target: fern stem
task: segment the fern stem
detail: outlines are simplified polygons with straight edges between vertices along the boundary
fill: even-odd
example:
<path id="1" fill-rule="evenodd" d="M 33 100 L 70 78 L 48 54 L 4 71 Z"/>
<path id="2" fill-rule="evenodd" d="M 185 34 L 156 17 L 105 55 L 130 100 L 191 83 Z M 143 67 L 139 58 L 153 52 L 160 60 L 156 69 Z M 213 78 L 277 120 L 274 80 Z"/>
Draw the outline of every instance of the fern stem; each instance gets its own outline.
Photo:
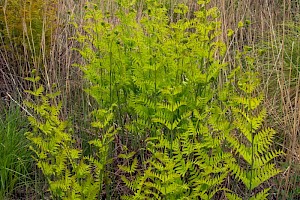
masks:
<path id="1" fill-rule="evenodd" d="M 119 123 L 121 127 L 121 130 L 123 136 L 124 134 L 124 124 L 122 119 L 121 104 L 119 90 L 116 91 L 118 103 L 118 113 Z"/>
<path id="2" fill-rule="evenodd" d="M 110 48 L 109 57 L 110 61 L 109 65 L 110 69 L 109 73 L 110 79 L 110 104 L 112 104 L 112 52 Z"/>
<path id="3" fill-rule="evenodd" d="M 250 188 L 252 188 L 253 171 L 254 161 L 254 134 L 252 130 L 253 129 L 252 120 L 251 120 L 250 124 L 251 138 L 252 142 L 251 140 L 251 167 L 250 171 L 251 169 L 250 174 Z M 248 112 L 251 112 L 251 94 L 249 99 L 248 97 L 248 102 L 250 111 Z M 251 189 L 250 189 L 248 194 L 248 198 L 250 198 L 251 194 Z"/>
<path id="4" fill-rule="evenodd" d="M 174 120 L 175 122 L 174 117 L 174 112 L 172 116 L 173 120 L 172 118 L 171 132 L 171 136 L 170 134 L 171 139 L 170 152 L 170 156 L 172 159 L 173 155 L 173 143 L 174 137 L 173 139 L 174 135 L 174 126 L 173 128 L 174 124 Z M 171 106 L 173 111 L 174 107 L 173 104 L 175 103 L 172 103 Z"/>

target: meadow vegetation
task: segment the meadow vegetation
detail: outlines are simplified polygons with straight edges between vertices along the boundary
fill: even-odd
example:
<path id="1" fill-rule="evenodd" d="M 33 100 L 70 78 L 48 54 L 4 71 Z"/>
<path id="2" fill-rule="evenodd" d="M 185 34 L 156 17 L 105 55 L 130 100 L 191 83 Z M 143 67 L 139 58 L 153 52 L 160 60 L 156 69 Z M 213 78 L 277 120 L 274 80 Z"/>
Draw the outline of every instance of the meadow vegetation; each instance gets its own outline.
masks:
<path id="1" fill-rule="evenodd" d="M 1 120 L 0 125 L 0 199 L 237 199 L 296 199 L 300 197 L 300 150 L 299 141 L 300 99 L 299 95 L 300 79 L 299 73 L 300 61 L 300 2 L 287 0 L 257 2 L 253 1 L 179 0 L 88 0 L 67 1 L 63 0 L 27 1 L 5 0 L 0 3 L 0 95 Z"/>

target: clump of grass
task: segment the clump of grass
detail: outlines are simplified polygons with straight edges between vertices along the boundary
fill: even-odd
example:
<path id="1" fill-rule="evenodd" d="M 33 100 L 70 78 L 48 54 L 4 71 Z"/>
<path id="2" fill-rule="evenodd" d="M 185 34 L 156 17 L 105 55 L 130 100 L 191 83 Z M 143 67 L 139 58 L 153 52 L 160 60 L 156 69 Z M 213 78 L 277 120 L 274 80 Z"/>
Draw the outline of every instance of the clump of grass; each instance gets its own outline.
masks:
<path id="1" fill-rule="evenodd" d="M 299 66 L 300 62 L 299 35 L 299 22 L 295 21 L 291 22 L 286 21 L 277 28 L 280 29 L 272 34 L 272 39 L 265 43 L 265 52 L 260 60 L 263 64 L 262 72 L 265 74 L 264 79 L 265 91 L 269 95 L 265 104 L 269 107 L 269 109 L 271 116 L 270 122 L 278 131 L 280 133 L 278 143 L 286 153 L 286 157 L 281 161 L 284 169 L 285 167 L 285 177 L 279 180 L 279 185 L 280 195 L 276 198 L 283 199 L 298 199 L 299 197 L 300 191 L 298 186 L 300 181 L 298 176 L 300 163 L 299 155 L 300 143 L 299 133 L 300 105 L 299 89 L 300 85 L 300 73 Z"/>
<path id="2" fill-rule="evenodd" d="M 32 168 L 32 162 L 31 153 L 28 149 L 29 144 L 24 135 L 28 128 L 26 119 L 16 105 L 11 104 L 8 110 L 3 109 L 0 118 L 0 198 L 3 199 L 13 194 L 13 192 L 21 192 L 23 190 L 27 190 L 29 185 L 31 168 Z"/>

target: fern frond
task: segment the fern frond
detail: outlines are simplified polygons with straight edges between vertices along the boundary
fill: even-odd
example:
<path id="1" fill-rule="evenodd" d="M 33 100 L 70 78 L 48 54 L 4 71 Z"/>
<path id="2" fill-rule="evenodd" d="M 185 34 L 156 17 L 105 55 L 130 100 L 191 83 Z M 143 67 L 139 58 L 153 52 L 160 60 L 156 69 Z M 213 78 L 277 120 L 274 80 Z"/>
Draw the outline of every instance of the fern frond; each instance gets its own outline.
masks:
<path id="1" fill-rule="evenodd" d="M 137 152 L 132 151 L 134 152 L 131 152 L 127 154 L 119 154 L 118 157 L 124 159 L 128 160 L 129 159 L 133 157 L 136 153 Z"/>
<path id="2" fill-rule="evenodd" d="M 245 147 L 247 146 L 239 141 L 239 140 L 232 136 L 228 136 L 227 139 L 230 144 L 231 144 L 232 148 L 234 148 L 238 154 L 244 158 L 247 162 L 249 164 L 253 163 L 252 162 L 252 150 L 251 152 L 252 148 L 250 147 Z"/>
<path id="3" fill-rule="evenodd" d="M 131 165 L 127 166 L 122 165 L 118 165 L 119 169 L 127 173 L 131 174 L 136 172 L 138 164 L 138 162 L 137 158 L 134 158 L 134 159 Z"/>
<path id="4" fill-rule="evenodd" d="M 174 157 L 174 159 L 176 159 L 178 161 L 174 168 L 174 169 L 176 172 L 177 173 L 181 176 L 185 176 L 185 175 L 190 169 L 193 163 L 190 161 L 189 160 L 185 161 L 184 158 L 181 158 L 181 160 L 179 160 L 179 157 Z"/>
<path id="5" fill-rule="evenodd" d="M 256 169 L 251 169 L 248 171 L 245 170 L 240 167 L 236 164 L 233 164 L 229 166 L 232 170 L 235 176 L 242 181 L 249 190 L 252 190 L 267 180 L 276 175 L 281 172 L 280 171 L 280 170 L 275 168 L 274 164 L 266 164 L 260 168 Z"/>
<path id="6" fill-rule="evenodd" d="M 187 103 L 185 102 L 179 101 L 181 102 L 169 103 L 159 103 L 157 104 L 158 108 L 163 109 L 165 109 L 171 112 L 174 112 L 182 106 L 187 105 Z"/>
<path id="7" fill-rule="evenodd" d="M 171 147 L 171 143 L 170 145 L 169 139 L 168 141 L 165 137 L 161 136 L 159 137 L 155 137 L 149 138 L 147 139 L 148 145 L 150 152 L 155 153 L 157 149 L 163 148 L 163 149 L 165 148 L 170 149 Z"/>
<path id="8" fill-rule="evenodd" d="M 271 188 L 266 188 L 268 189 L 265 189 L 260 192 L 249 198 L 249 200 L 265 200 L 269 199 L 266 197 L 268 197 L 268 193 L 270 189 Z"/>
<path id="9" fill-rule="evenodd" d="M 231 193 L 226 192 L 225 194 L 227 199 L 230 200 L 244 200 L 237 195 L 238 194 Z"/>
<path id="10" fill-rule="evenodd" d="M 254 168 L 259 168 L 263 166 L 275 158 L 283 154 L 283 152 L 281 151 L 272 151 L 268 152 L 263 152 L 265 153 L 258 155 L 260 156 L 255 156 L 253 162 L 253 168 L 256 169 Z"/>
<path id="11" fill-rule="evenodd" d="M 264 99 L 263 94 L 261 94 L 257 97 L 249 97 L 245 98 L 247 97 L 236 96 L 232 98 L 234 102 L 245 106 L 245 108 L 249 110 L 249 111 L 251 110 L 255 110 L 260 104 L 261 106 L 261 104 L 263 100 Z"/>
<path id="12" fill-rule="evenodd" d="M 267 115 L 266 109 L 262 109 L 259 114 L 255 117 L 251 117 L 251 121 L 250 122 L 252 127 L 252 131 L 255 132 L 261 127 L 263 123 L 265 118 Z"/>
<path id="13" fill-rule="evenodd" d="M 226 63 L 220 64 L 220 62 L 219 61 L 215 61 L 213 62 L 212 62 L 207 73 L 207 77 L 206 78 L 207 82 L 211 82 L 209 81 L 216 79 L 219 74 L 221 69 L 225 67 L 227 65 Z"/>
<path id="14" fill-rule="evenodd" d="M 121 177 L 121 178 L 123 182 L 124 182 L 126 186 L 132 190 L 136 189 L 135 188 L 135 187 L 132 182 L 127 179 L 123 174 Z"/>
<path id="15" fill-rule="evenodd" d="M 251 71 L 244 72 L 241 78 L 238 82 L 238 87 L 247 94 L 252 94 L 255 89 L 256 89 L 259 84 L 259 80 L 255 74 Z"/>
<path id="16" fill-rule="evenodd" d="M 253 142 L 255 149 L 256 147 L 256 152 L 263 154 L 265 152 L 269 149 L 269 147 L 271 144 L 276 133 L 272 128 L 267 128 L 263 130 L 262 130 L 255 135 L 254 138 Z"/>
<path id="17" fill-rule="evenodd" d="M 277 169 L 274 164 L 267 164 L 262 167 L 258 169 L 253 169 L 252 176 L 252 178 L 251 185 L 249 185 L 249 189 L 251 189 L 251 190 L 257 187 L 261 184 L 267 180 L 280 173 L 282 171 L 278 169 Z M 248 172 L 248 176 L 250 176 L 250 172 Z"/>
<path id="18" fill-rule="evenodd" d="M 86 165 L 82 159 L 77 166 L 73 166 L 75 167 L 76 177 L 78 178 L 82 178 L 86 177 L 86 175 L 90 174 L 90 167 L 87 163 Z"/>
<path id="19" fill-rule="evenodd" d="M 40 84 L 39 88 L 34 91 L 29 90 L 25 90 L 25 92 L 30 94 L 36 97 L 38 97 L 42 96 L 44 91 L 44 87 L 41 85 Z"/>
<path id="20" fill-rule="evenodd" d="M 249 142 L 253 141 L 252 140 L 251 124 L 249 123 L 244 119 L 242 118 L 238 118 L 240 119 L 235 119 L 235 121 L 233 123 L 236 128 L 240 130 L 242 134 L 246 137 Z"/>

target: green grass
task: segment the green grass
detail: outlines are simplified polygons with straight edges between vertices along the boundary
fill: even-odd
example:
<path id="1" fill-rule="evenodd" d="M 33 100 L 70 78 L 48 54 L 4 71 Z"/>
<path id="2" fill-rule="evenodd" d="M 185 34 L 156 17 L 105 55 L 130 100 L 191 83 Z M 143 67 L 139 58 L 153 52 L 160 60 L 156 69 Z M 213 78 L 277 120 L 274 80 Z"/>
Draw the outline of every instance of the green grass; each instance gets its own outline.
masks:
<path id="1" fill-rule="evenodd" d="M 32 162 L 31 153 L 28 148 L 28 142 L 24 135 L 28 128 L 27 121 L 20 111 L 19 108 L 14 105 L 10 105 L 8 109 L 1 109 L 0 126 L 0 199 L 8 198 L 13 192 L 23 192 L 27 187 L 30 179 L 29 175 L 32 167 Z"/>

